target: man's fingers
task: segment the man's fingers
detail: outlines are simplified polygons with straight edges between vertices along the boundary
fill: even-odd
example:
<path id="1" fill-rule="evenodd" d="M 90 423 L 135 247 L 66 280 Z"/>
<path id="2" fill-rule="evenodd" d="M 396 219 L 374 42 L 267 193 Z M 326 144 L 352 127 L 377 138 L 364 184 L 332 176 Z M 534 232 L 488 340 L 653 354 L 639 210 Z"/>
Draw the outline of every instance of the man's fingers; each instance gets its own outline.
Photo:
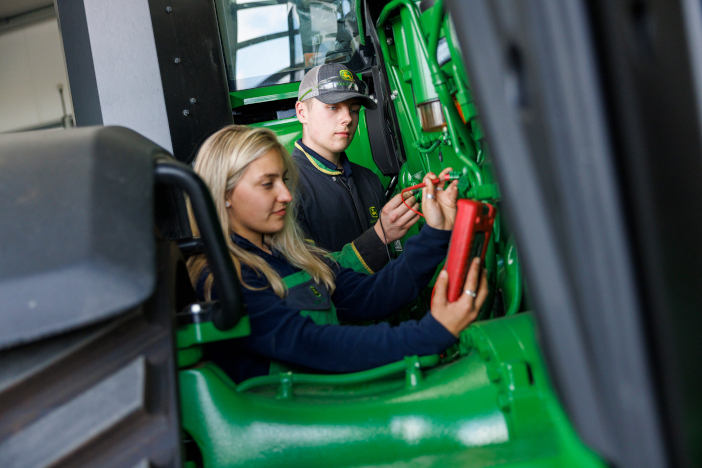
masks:
<path id="1" fill-rule="evenodd" d="M 389 213 L 394 213 L 398 215 L 398 217 L 403 215 L 408 212 L 411 211 L 408 207 L 413 207 L 416 203 L 416 198 L 412 197 L 406 200 L 406 204 L 402 203 L 396 207 L 389 211 Z"/>
<path id="2" fill-rule="evenodd" d="M 442 270 L 438 276 L 434 287 L 431 304 L 431 307 L 434 308 L 445 306 L 447 302 L 448 272 L 446 270 Z"/>
<path id="3" fill-rule="evenodd" d="M 406 206 L 407 205 L 411 207 L 415 205 L 417 202 L 416 198 L 413 196 L 409 197 L 411 198 L 406 199 Z M 402 208 L 407 209 L 404 203 L 401 203 L 398 208 Z"/>
<path id="4" fill-rule="evenodd" d="M 403 204 L 402 201 L 402 193 L 399 194 L 393 197 L 385 204 L 384 209 L 387 208 L 390 210 L 394 209 Z"/>
<path id="5" fill-rule="evenodd" d="M 411 227 L 419 218 L 419 214 L 409 210 L 399 218 L 396 224 L 398 227 L 405 228 Z"/>

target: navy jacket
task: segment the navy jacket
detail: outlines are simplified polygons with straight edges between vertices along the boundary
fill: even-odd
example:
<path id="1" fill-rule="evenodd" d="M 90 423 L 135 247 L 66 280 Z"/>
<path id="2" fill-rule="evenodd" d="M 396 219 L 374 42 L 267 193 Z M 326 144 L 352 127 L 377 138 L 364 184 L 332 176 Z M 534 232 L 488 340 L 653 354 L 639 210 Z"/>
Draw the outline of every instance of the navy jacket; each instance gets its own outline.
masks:
<path id="1" fill-rule="evenodd" d="M 386 202 L 383 186 L 376 174 L 364 167 L 350 162 L 343 153 L 341 159 L 343 171 L 339 169 L 298 140 L 292 153 L 293 158 L 297 164 L 300 172 L 300 182 L 297 195 L 298 203 L 297 219 L 305 234 L 319 246 L 333 252 L 340 251 L 347 244 L 353 242 L 359 254 L 372 271 L 379 271 L 388 260 L 385 245 L 372 228 L 379 218 L 380 211 Z"/>
<path id="2" fill-rule="evenodd" d="M 430 313 L 418 321 L 405 321 L 395 328 L 386 323 L 366 326 L 317 325 L 308 317 L 301 316 L 298 310 L 288 307 L 270 288 L 256 291 L 242 287 L 244 299 L 248 309 L 252 333 L 247 337 L 213 343 L 206 348 L 206 358 L 216 363 L 236 382 L 268 373 L 270 362 L 274 359 L 296 368 L 330 372 L 351 372 L 365 370 L 400 360 L 407 356 L 440 353 L 455 342 L 455 337 L 433 318 Z M 430 281 L 438 265 L 445 257 L 451 233 L 424 226 L 419 235 L 408 240 L 402 255 L 373 276 L 362 274 L 333 264 L 336 277 L 336 289 L 332 297 L 340 321 L 362 321 L 386 318 L 417 297 Z M 234 241 L 240 246 L 262 257 L 283 277 L 299 271 L 276 251 L 269 255 L 238 235 Z M 264 278 L 248 267 L 242 267 L 242 276 L 245 282 L 254 287 L 264 287 L 268 284 Z M 196 287 L 199 299 L 204 300 L 203 287 L 209 271 L 204 271 Z"/>

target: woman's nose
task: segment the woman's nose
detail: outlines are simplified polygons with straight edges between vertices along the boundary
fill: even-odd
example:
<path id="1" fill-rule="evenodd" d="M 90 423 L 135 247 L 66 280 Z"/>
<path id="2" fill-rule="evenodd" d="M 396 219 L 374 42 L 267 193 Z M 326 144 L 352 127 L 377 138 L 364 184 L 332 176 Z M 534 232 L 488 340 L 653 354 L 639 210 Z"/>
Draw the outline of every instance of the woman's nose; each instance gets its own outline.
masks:
<path id="1" fill-rule="evenodd" d="M 282 184 L 282 186 L 278 194 L 277 198 L 279 202 L 284 203 L 290 203 L 292 200 L 292 196 L 290 192 L 285 184 Z"/>

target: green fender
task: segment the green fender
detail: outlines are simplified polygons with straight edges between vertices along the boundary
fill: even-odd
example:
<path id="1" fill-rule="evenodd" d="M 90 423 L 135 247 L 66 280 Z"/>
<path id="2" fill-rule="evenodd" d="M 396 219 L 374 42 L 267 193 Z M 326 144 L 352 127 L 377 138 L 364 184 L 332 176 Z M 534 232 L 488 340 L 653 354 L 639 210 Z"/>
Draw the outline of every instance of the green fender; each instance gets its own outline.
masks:
<path id="1" fill-rule="evenodd" d="M 431 367 L 438 357 L 406 358 L 404 362 L 357 374 L 308 376 L 287 374 L 266 377 L 236 385 L 215 365 L 208 363 L 179 372 L 182 426 L 200 447 L 204 467 L 244 466 L 255 467 L 280 466 L 378 466 L 399 462 L 422 466 L 605 467 L 578 439 L 553 394 L 535 340 L 531 314 L 520 314 L 477 324 L 462 333 L 460 342 L 439 365 Z"/>

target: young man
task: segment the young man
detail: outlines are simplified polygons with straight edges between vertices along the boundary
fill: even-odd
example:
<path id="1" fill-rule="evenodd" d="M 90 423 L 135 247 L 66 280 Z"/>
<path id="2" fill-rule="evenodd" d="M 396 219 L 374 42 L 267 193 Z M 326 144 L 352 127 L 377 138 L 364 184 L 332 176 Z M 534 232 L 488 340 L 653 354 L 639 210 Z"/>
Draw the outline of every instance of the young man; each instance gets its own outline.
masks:
<path id="1" fill-rule="evenodd" d="M 361 105 L 374 110 L 378 105 L 368 96 L 366 84 L 357 79 L 351 70 L 340 64 L 325 64 L 308 70 L 300 85 L 296 107 L 297 116 L 303 127 L 303 138 L 296 142 L 292 155 L 300 169 L 300 179 L 298 220 L 306 234 L 319 246 L 334 252 L 351 242 L 355 253 L 370 273 L 377 271 L 389 260 L 385 245 L 401 238 L 418 219 L 418 215 L 407 208 L 398 195 L 386 203 L 383 187 L 378 177 L 368 169 L 350 162 L 344 152 L 352 142 L 358 124 Z M 416 202 L 412 197 L 407 203 L 412 205 Z"/>

